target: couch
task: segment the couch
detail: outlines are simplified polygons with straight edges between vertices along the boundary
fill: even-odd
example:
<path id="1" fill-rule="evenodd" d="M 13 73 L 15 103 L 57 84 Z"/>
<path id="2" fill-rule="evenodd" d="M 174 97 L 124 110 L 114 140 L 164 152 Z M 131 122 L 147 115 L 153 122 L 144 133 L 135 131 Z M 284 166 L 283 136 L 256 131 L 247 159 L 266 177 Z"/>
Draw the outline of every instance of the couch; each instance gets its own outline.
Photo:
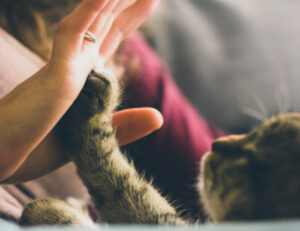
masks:
<path id="1" fill-rule="evenodd" d="M 75 197 L 87 202 L 91 199 L 75 172 L 74 164 L 70 163 L 45 176 L 35 180 L 24 183 L 12 185 L 0 184 L 0 230 L 11 231 L 23 230 L 24 228 L 18 226 L 17 223 L 20 217 L 24 205 L 32 199 L 44 197 L 53 197 L 61 199 L 65 199 L 69 197 Z M 19 83 L 23 81 L 35 72 L 43 65 L 43 61 L 26 49 L 8 34 L 0 28 L 0 97 L 3 97 Z M 198 226 L 185 227 L 184 230 L 193 230 L 216 231 L 220 230 L 224 231 L 228 230 L 232 231 L 237 230 L 241 231 L 254 230 L 300 230 L 300 221 L 283 221 L 279 222 L 236 223 L 216 225 L 210 224 Z M 183 229 L 176 227 L 161 227 L 107 226 L 100 226 L 101 229 L 114 230 L 126 230 L 130 229 L 139 230 L 151 229 L 156 230 L 171 230 Z M 24 230 L 50 230 L 63 231 L 74 230 L 74 227 L 39 227 L 37 228 L 27 228 Z M 84 229 L 76 228 L 76 230 L 86 230 Z"/>

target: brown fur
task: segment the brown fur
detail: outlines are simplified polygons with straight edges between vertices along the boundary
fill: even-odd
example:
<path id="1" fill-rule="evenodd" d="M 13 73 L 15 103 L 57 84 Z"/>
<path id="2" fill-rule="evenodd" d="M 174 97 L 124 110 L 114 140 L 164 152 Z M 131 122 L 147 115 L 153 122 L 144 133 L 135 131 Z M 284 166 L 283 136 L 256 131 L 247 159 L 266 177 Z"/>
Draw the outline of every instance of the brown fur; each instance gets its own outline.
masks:
<path id="1" fill-rule="evenodd" d="M 206 210 L 215 221 L 234 220 L 252 220 L 294 218 L 300 217 L 300 202 L 299 198 L 300 192 L 300 113 L 287 113 L 271 118 L 254 131 L 246 135 L 234 136 L 217 140 L 213 145 L 212 152 L 206 155 L 202 162 L 202 166 L 200 188 L 204 205 Z"/>
<path id="2" fill-rule="evenodd" d="M 231 136 L 217 140 L 213 145 L 213 150 L 205 156 L 202 162 L 200 187 L 203 203 L 209 216 L 216 222 L 227 221 L 296 218 L 300 216 L 299 200 L 300 186 L 298 182 L 300 175 L 299 165 L 300 161 L 299 151 L 300 147 L 299 139 L 300 135 L 300 113 L 289 113 L 273 117 L 256 130 L 246 135 Z M 95 203 L 96 208 L 102 221 L 111 223 L 148 224 L 186 224 L 190 221 L 182 219 L 166 198 L 162 197 L 156 189 L 140 175 L 119 150 L 110 119 L 112 111 L 117 104 L 119 95 L 116 79 L 108 75 L 100 76 L 94 72 L 89 78 L 84 89 L 75 103 L 60 123 L 60 128 L 63 132 L 62 138 L 66 151 L 77 167 L 79 175 L 87 187 Z M 56 205 L 52 205 L 41 203 L 39 209 L 38 202 L 32 202 L 36 205 L 34 210 L 26 208 L 23 215 L 26 222 L 33 224 L 41 218 L 44 223 L 49 216 L 49 212 L 66 214 L 70 214 L 70 209 L 67 205 L 64 210 L 56 209 Z M 80 213 L 73 218 L 80 217 Z M 66 217 L 69 221 L 71 217 Z M 47 213 L 43 214 L 46 209 Z"/>
<path id="3" fill-rule="evenodd" d="M 111 122 L 111 114 L 118 102 L 119 93 L 118 86 L 116 79 L 113 75 L 107 73 L 97 74 L 93 71 L 87 81 L 86 85 L 78 98 L 59 124 L 59 129 L 61 129 L 61 139 L 66 152 L 77 167 L 78 173 L 92 197 L 96 208 L 102 221 L 111 223 L 144 224 L 184 224 L 184 222 L 179 216 L 174 208 L 168 203 L 150 183 L 143 179 L 120 151 L 118 145 Z M 79 223 L 85 218 L 79 219 L 81 216 L 79 211 L 75 212 L 64 202 L 50 199 L 41 200 L 35 201 L 26 206 L 21 219 L 21 224 L 40 224 L 43 222 L 46 224 L 64 223 L 85 225 L 85 223 Z M 70 218 L 74 216 L 75 222 Z"/>
<path id="4" fill-rule="evenodd" d="M 291 218 L 300 217 L 299 195 L 300 191 L 299 179 L 300 175 L 300 144 L 299 140 L 300 122 L 300 115 L 296 113 L 280 115 L 269 120 L 255 131 L 247 135 L 220 139 L 213 144 L 213 150 L 204 157 L 201 169 L 201 180 L 199 184 L 203 203 L 207 212 L 215 221 L 234 220 L 246 220 Z M 88 80 L 84 89 L 75 103 L 61 122 L 60 127 L 64 135 L 62 139 L 67 153 L 77 166 L 79 175 L 87 187 L 94 200 L 98 212 L 102 220 L 111 223 L 166 224 L 184 224 L 189 222 L 182 219 L 166 198 L 162 197 L 154 187 L 140 176 L 119 150 L 111 123 L 111 112 L 118 103 L 119 90 L 114 78 L 107 74 L 103 75 L 92 73 Z M 52 41 L 55 33 L 57 22 L 75 7 L 79 0 L 44 0 L 40 1 L 34 0 L 21 1 L 17 0 L 3 0 L 0 4 L 0 25 L 26 45 L 46 60 L 50 58 Z M 77 224 L 86 225 L 92 223 L 84 213 L 65 202 L 52 199 L 42 199 L 30 203 L 25 209 L 22 216 L 21 223 L 26 224 Z"/>
<path id="5" fill-rule="evenodd" d="M 83 208 L 79 208 L 68 202 L 49 198 L 46 199 L 38 199 L 31 202 L 27 204 L 24 210 L 20 219 L 20 223 L 24 226 L 33 225 L 31 224 L 40 225 L 54 225 L 52 224 L 61 225 L 81 225 L 87 227 L 94 227 L 95 225 L 90 218 L 88 213 Z"/>
<path id="6" fill-rule="evenodd" d="M 100 216 L 104 221 L 112 223 L 135 223 L 140 224 L 147 223 L 156 224 L 168 222 L 173 223 L 182 223 L 181 219 L 177 215 L 175 209 L 147 182 L 141 177 L 138 174 L 133 167 L 120 152 L 111 121 L 111 114 L 118 102 L 118 89 L 115 77 L 109 74 L 101 77 L 97 75 L 90 77 L 86 86 L 77 101 L 62 122 L 64 134 L 63 137 L 66 151 L 77 167 L 79 175 L 87 187 L 94 200 L 95 204 Z"/>

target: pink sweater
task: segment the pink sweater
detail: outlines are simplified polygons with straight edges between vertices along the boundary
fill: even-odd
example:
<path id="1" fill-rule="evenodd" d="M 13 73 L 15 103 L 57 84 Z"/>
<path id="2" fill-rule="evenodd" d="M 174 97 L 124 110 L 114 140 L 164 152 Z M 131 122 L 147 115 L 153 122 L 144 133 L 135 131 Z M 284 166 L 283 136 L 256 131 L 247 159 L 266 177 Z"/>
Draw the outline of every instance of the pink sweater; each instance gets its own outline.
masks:
<path id="1" fill-rule="evenodd" d="M 153 177 L 156 185 L 164 194 L 169 196 L 172 200 L 179 204 L 182 209 L 188 210 L 187 213 L 197 219 L 201 216 L 201 208 L 197 206 L 198 196 L 194 186 L 196 182 L 199 169 L 199 163 L 203 155 L 209 150 L 214 139 L 225 134 L 207 122 L 182 94 L 172 79 L 168 70 L 162 61 L 149 46 L 143 38 L 135 34 L 129 38 L 126 42 L 123 50 L 127 58 L 139 58 L 141 66 L 137 74 L 125 89 L 123 105 L 127 108 L 134 107 L 143 107 L 147 106 L 157 108 L 162 114 L 164 118 L 164 125 L 160 130 L 137 142 L 128 146 L 130 156 L 134 159 L 138 169 L 145 171 L 148 175 Z M 182 78 L 188 78 L 188 76 L 182 76 Z"/>

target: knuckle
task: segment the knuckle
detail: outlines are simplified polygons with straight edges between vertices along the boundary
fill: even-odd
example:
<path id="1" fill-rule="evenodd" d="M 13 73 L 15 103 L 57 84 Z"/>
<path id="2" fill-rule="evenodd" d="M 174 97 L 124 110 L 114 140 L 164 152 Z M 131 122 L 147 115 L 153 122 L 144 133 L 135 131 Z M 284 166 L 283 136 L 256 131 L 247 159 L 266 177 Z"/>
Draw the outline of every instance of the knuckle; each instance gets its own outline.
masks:
<path id="1" fill-rule="evenodd" d="M 98 11 L 98 9 L 96 3 L 98 1 L 89 0 L 84 2 L 85 6 L 84 6 L 89 12 L 93 13 L 97 13 Z"/>
<path id="2" fill-rule="evenodd" d="M 73 22 L 73 24 L 64 19 L 65 20 L 63 20 L 58 23 L 57 30 L 57 34 L 65 34 L 63 35 L 69 34 L 73 34 L 73 35 L 81 33 L 81 32 L 76 25 L 75 26 Z"/>

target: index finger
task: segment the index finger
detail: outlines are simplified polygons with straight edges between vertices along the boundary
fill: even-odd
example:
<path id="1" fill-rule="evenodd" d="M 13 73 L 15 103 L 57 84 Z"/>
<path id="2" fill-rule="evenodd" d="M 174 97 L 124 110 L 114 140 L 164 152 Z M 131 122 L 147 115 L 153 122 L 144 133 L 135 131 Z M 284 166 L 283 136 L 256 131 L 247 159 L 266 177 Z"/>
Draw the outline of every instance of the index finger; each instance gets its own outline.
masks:
<path id="1" fill-rule="evenodd" d="M 86 31 L 88 28 L 92 23 L 102 9 L 104 9 L 106 5 L 110 0 L 85 0 L 79 4 L 62 22 L 63 24 L 67 24 L 68 27 L 76 29 L 79 33 Z"/>
<path id="2" fill-rule="evenodd" d="M 133 4 L 121 13 L 114 23 L 109 33 L 106 37 L 100 49 L 100 54 L 106 57 L 110 57 L 117 48 L 119 44 L 128 34 L 132 32 L 148 18 L 161 0 L 138 0 Z"/>
<path id="3" fill-rule="evenodd" d="M 56 56 L 59 57 L 58 60 L 66 60 L 70 54 L 73 54 L 79 51 L 81 51 L 83 38 L 84 38 L 84 33 L 92 23 L 97 16 L 105 7 L 110 0 L 84 0 L 67 16 L 59 23 L 56 36 L 54 42 L 53 52 L 52 56 Z"/>

